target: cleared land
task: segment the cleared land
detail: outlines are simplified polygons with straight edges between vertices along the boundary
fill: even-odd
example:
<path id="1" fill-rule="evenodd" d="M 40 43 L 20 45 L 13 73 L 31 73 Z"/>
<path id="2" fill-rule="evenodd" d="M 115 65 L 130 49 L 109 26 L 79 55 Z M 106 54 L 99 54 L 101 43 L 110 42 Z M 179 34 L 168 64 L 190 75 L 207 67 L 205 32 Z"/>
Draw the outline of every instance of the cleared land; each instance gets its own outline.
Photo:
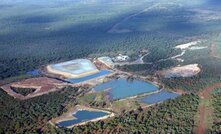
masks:
<path id="1" fill-rule="evenodd" d="M 221 59 L 221 33 L 218 33 L 220 34 L 216 36 L 212 39 L 210 47 L 210 55 L 213 57 Z"/>
<path id="2" fill-rule="evenodd" d="M 179 45 L 174 48 L 178 49 L 182 49 L 180 50 L 191 48 L 191 46 L 198 45 L 196 44 L 200 43 L 200 41 L 195 41 L 188 43 Z"/>
<path id="3" fill-rule="evenodd" d="M 221 44 L 220 46 L 215 43 L 212 43 L 210 50 L 211 52 L 211 56 L 217 58 L 221 59 Z"/>
<path id="4" fill-rule="evenodd" d="M 211 119 L 213 112 L 212 108 L 212 104 L 210 102 L 211 92 L 215 89 L 219 87 L 221 87 L 221 83 L 216 83 L 211 86 L 207 87 L 201 92 L 200 93 L 199 95 L 201 100 L 199 101 L 201 101 L 199 105 L 198 112 L 199 110 L 198 126 L 197 134 L 198 132 L 198 134 L 202 134 L 208 131 L 212 124 L 213 119 Z"/>
<path id="5" fill-rule="evenodd" d="M 17 82 L 16 82 L 2 86 L 1 88 L 5 91 L 10 95 L 14 97 L 14 98 L 23 99 L 27 99 L 38 96 L 51 92 L 56 91 L 62 88 L 63 87 L 62 82 L 54 79 L 52 79 L 45 77 L 41 77 L 37 78 L 32 78 L 24 80 Z M 35 91 L 25 96 L 14 91 L 13 88 L 16 88 L 21 90 L 26 89 L 35 89 Z"/>
<path id="6" fill-rule="evenodd" d="M 175 47 L 173 48 L 178 49 L 182 50 L 181 51 L 181 53 L 171 57 L 164 59 L 159 60 L 158 62 L 162 62 L 164 61 L 176 59 L 177 61 L 184 62 L 184 59 L 180 58 L 181 57 L 185 55 L 188 49 L 189 50 L 193 50 L 191 51 L 195 50 L 199 50 L 207 48 L 208 47 L 202 46 L 195 46 L 202 42 L 203 41 L 198 40 L 200 41 L 195 41 L 184 44 L 178 45 Z"/>
<path id="7" fill-rule="evenodd" d="M 115 65 L 114 64 L 111 58 L 106 56 L 102 57 L 99 57 L 98 60 L 99 61 L 107 66 L 107 67 L 111 68 Z"/>
<path id="8" fill-rule="evenodd" d="M 159 74 L 166 78 L 179 77 L 191 77 L 197 75 L 199 72 L 200 74 L 201 69 L 199 68 L 198 64 L 192 64 L 188 65 L 182 66 L 171 68 L 170 69 L 159 72 Z"/>

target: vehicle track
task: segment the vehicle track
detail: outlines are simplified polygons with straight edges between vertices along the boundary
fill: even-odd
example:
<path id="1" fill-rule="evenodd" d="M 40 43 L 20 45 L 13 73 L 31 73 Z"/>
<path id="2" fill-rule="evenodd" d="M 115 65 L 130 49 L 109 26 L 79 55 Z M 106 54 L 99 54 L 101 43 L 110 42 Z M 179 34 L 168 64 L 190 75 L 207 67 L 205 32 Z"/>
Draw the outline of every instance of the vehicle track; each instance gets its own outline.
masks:
<path id="1" fill-rule="evenodd" d="M 209 129 L 208 128 L 206 120 L 208 115 L 212 116 L 210 115 L 212 115 L 212 110 L 205 105 L 207 104 L 203 103 L 201 106 L 200 105 L 198 109 L 199 113 L 199 119 L 198 123 L 199 121 L 198 127 L 197 134 L 202 134 L 207 133 L 205 132 Z M 216 83 L 212 85 L 207 87 L 204 89 L 203 90 L 203 91 L 199 93 L 199 95 L 203 102 L 204 99 L 205 100 L 210 99 L 210 93 L 215 89 L 219 87 L 221 87 L 221 83 Z"/>

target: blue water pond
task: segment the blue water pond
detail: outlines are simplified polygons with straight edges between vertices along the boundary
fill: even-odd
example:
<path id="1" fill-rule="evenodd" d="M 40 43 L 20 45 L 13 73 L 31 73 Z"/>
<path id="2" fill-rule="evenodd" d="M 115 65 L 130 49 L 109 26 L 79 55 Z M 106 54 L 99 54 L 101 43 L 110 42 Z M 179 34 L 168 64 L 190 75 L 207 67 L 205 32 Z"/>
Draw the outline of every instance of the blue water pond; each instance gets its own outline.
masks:
<path id="1" fill-rule="evenodd" d="M 87 76 L 80 78 L 67 79 L 66 81 L 73 83 L 78 83 L 93 79 L 99 77 L 113 73 L 111 72 L 113 71 L 105 70 L 99 70 L 101 71 L 97 73 L 92 75 Z"/>
<path id="2" fill-rule="evenodd" d="M 154 85 L 153 84 L 138 80 L 128 81 L 125 79 L 116 79 L 118 80 L 113 80 L 102 84 L 95 87 L 95 91 L 102 91 L 108 89 L 108 94 L 110 95 L 110 99 L 113 100 L 117 99 L 121 99 L 129 97 L 136 96 L 136 95 L 150 92 L 157 91 L 158 89 L 158 87 Z"/>
<path id="3" fill-rule="evenodd" d="M 36 69 L 34 70 L 28 71 L 27 73 L 28 75 L 37 76 L 41 74 L 40 71 L 41 70 Z"/>
<path id="4" fill-rule="evenodd" d="M 108 115 L 109 114 L 105 112 L 91 111 L 85 110 L 83 110 L 79 111 L 72 115 L 78 119 L 76 119 L 65 121 L 60 122 L 56 125 L 63 127 L 67 127 L 70 126 L 83 122 L 87 121 L 101 117 Z"/>
<path id="5" fill-rule="evenodd" d="M 142 101 L 143 102 L 148 104 L 152 104 L 161 102 L 169 99 L 173 99 L 179 96 L 180 96 L 180 94 L 169 92 L 164 90 L 158 93 L 147 96 L 141 99 Z"/>

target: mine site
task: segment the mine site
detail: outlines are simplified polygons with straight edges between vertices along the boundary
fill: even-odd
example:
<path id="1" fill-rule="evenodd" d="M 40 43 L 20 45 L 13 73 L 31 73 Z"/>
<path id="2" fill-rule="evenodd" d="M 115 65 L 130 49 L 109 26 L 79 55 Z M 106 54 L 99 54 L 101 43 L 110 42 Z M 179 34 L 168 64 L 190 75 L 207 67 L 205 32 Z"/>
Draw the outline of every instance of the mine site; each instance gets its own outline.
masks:
<path id="1" fill-rule="evenodd" d="M 180 0 L 55 0 L 0 0 L 0 7 L 0 130 L 0 134 L 191 134 L 221 134 L 221 129 L 221 0 L 196 0 L 192 1 Z"/>
<path id="2" fill-rule="evenodd" d="M 85 90 L 84 96 L 78 99 L 84 101 L 85 98 L 96 99 L 97 96 L 101 97 L 109 106 L 104 108 L 88 106 L 87 102 L 80 103 L 74 106 L 68 106 L 68 111 L 56 118 L 51 119 L 48 123 L 56 127 L 61 127 L 70 128 L 77 126 L 84 125 L 89 122 L 94 122 L 107 119 L 112 118 L 116 115 L 120 114 L 121 107 L 128 110 L 136 107 L 135 102 L 140 104 L 142 108 L 147 108 L 165 101 L 171 99 L 181 96 L 184 92 L 177 92 L 164 88 L 164 86 L 156 77 L 153 81 L 153 78 L 134 74 L 130 72 L 120 70 L 115 66 L 123 66 L 127 64 L 133 64 L 139 60 L 140 60 L 140 64 L 144 64 L 142 60 L 144 56 L 149 56 L 149 51 L 141 51 L 138 59 L 131 61 L 129 56 L 120 54 L 114 57 L 105 56 L 91 59 L 73 59 L 73 60 L 50 64 L 39 69 L 32 71 L 33 78 L 25 79 L 21 81 L 10 83 L 2 86 L 1 88 L 6 91 L 9 95 L 21 100 L 24 100 L 61 90 L 65 90 L 65 87 L 69 86 L 72 87 L 87 88 L 90 90 Z M 173 67 L 167 70 L 163 70 L 157 73 L 159 76 L 167 78 L 178 77 L 191 77 L 196 75 L 200 72 L 200 68 L 198 64 L 191 64 L 183 66 Z M 184 50 L 197 43 L 189 43 L 189 45 L 180 45 L 175 47 Z M 126 106 L 122 106 L 119 107 L 117 103 L 130 103 Z M 98 95 L 94 98 L 89 97 L 93 95 Z"/>

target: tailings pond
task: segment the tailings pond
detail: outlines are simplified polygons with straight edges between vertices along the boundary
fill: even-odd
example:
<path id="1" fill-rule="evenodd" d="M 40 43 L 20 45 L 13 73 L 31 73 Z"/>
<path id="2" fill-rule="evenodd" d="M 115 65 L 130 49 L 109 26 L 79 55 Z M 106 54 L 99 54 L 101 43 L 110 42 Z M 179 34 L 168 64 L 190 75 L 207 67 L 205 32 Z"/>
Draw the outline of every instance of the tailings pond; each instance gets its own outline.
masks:
<path id="1" fill-rule="evenodd" d="M 153 92 L 158 90 L 158 87 L 150 83 L 138 80 L 128 81 L 125 79 L 116 79 L 118 80 L 113 80 L 102 84 L 95 87 L 94 90 L 97 91 L 102 91 L 107 90 L 108 94 L 109 95 L 111 100 L 122 99 L 129 97 L 135 96 L 140 94 L 149 93 Z"/>
<path id="2" fill-rule="evenodd" d="M 90 120 L 102 117 L 108 115 L 108 113 L 104 112 L 96 111 L 80 110 L 73 114 L 73 116 L 77 118 L 77 119 L 70 120 L 64 121 L 57 123 L 57 125 L 63 127 L 67 127 L 75 125 L 79 123 L 85 122 Z"/>
<path id="3" fill-rule="evenodd" d="M 99 77 L 111 74 L 112 72 L 113 71 L 105 70 L 101 70 L 101 71 L 95 74 L 87 76 L 80 78 L 67 79 L 66 81 L 73 83 L 78 83 L 86 81 Z"/>
<path id="4" fill-rule="evenodd" d="M 162 90 L 161 92 L 147 96 L 142 98 L 141 101 L 148 104 L 153 104 L 168 100 L 169 99 L 173 99 L 181 95 L 176 93 L 165 91 L 166 90 Z"/>

